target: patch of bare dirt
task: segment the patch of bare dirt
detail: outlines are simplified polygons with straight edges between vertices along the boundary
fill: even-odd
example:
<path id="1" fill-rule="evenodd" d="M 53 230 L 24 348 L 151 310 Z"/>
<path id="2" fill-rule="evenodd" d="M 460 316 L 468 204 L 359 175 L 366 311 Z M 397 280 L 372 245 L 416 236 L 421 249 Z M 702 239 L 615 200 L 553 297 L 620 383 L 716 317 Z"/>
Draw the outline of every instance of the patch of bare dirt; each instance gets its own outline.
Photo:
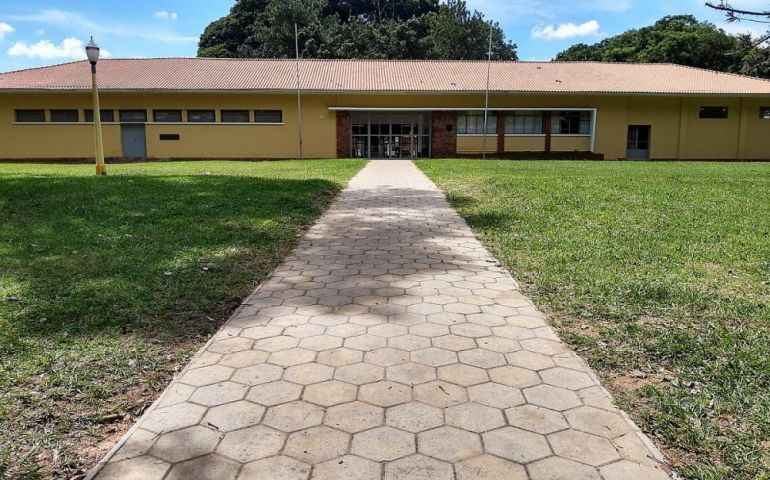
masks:
<path id="1" fill-rule="evenodd" d="M 606 378 L 606 382 L 609 384 L 608 387 L 611 391 L 621 391 L 627 393 L 632 393 L 642 387 L 650 385 L 657 386 L 666 382 L 667 376 L 661 373 L 649 373 L 638 371 L 634 371 L 621 374 L 613 374 Z"/>

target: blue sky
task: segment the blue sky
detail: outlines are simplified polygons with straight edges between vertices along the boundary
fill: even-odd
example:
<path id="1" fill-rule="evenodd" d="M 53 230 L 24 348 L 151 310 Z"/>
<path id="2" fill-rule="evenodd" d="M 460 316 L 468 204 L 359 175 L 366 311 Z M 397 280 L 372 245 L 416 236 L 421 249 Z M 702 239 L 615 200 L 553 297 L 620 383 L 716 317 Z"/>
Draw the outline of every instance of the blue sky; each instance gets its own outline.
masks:
<path id="1" fill-rule="evenodd" d="M 109 57 L 195 56 L 198 36 L 209 22 L 226 14 L 234 0 L 39 0 L 23 2 L 16 0 L 0 0 L 0 72 L 69 61 L 83 57 L 83 45 L 92 34 Z M 745 31 L 762 32 L 766 25 L 747 23 L 728 25 L 723 22 L 723 17 L 704 6 L 704 0 L 468 0 L 468 4 L 501 24 L 509 38 L 518 44 L 521 60 L 546 60 L 570 45 L 580 42 L 592 43 L 630 28 L 647 25 L 667 14 L 690 13 L 701 19 L 707 19 L 732 32 Z M 767 8 L 767 0 L 733 0 L 733 7 Z"/>

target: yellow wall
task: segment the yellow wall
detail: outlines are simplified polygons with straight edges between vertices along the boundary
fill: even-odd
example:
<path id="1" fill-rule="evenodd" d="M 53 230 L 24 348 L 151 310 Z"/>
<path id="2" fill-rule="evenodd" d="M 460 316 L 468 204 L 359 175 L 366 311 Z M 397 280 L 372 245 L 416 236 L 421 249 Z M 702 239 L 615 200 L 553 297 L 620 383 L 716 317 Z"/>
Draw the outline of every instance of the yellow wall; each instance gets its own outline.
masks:
<path id="1" fill-rule="evenodd" d="M 67 93 L 63 94 L 0 94 L 0 158 L 85 158 L 93 155 L 93 128 L 91 124 L 49 124 L 15 125 L 14 109 L 32 109 L 39 108 L 54 109 L 77 108 L 90 108 L 91 96 L 86 94 Z M 105 124 L 103 130 L 103 139 L 106 156 L 121 156 L 120 132 L 119 126 Z"/>
<path id="2" fill-rule="evenodd" d="M 551 137 L 551 150 L 555 152 L 573 152 L 577 151 L 582 152 L 590 151 L 590 137 L 586 136 L 556 135 Z"/>
<path id="3" fill-rule="evenodd" d="M 625 125 L 651 125 L 650 159 L 668 159 L 677 158 L 679 139 L 679 134 L 681 99 L 672 97 L 631 97 L 628 101 L 628 117 Z"/>
<path id="4" fill-rule="evenodd" d="M 299 157 L 295 95 L 244 94 L 112 93 L 102 93 L 100 100 L 102 109 L 114 109 L 117 118 L 117 109 L 147 109 L 149 122 L 146 127 L 147 154 L 149 158 L 294 158 Z M 77 93 L 0 95 L 0 158 L 85 158 L 93 156 L 93 124 L 14 124 L 14 109 L 51 108 L 76 108 L 80 110 L 80 120 L 84 119 L 83 109 L 91 109 L 91 95 Z M 327 158 L 336 156 L 336 114 L 328 109 L 331 99 L 325 96 L 308 95 L 303 98 L 303 153 L 306 158 Z M 181 109 L 186 120 L 186 109 L 216 109 L 218 118 L 220 109 L 281 109 L 283 113 L 283 124 L 271 125 L 253 124 L 197 124 L 193 123 L 171 124 L 152 123 L 152 109 Z M 103 133 L 106 157 L 121 157 L 122 153 L 119 124 L 104 124 Z M 159 141 L 160 133 L 180 133 L 180 141 Z"/>
<path id="5" fill-rule="evenodd" d="M 474 135 L 470 136 L 466 135 L 459 135 L 457 138 L 457 153 L 480 153 L 485 150 L 488 152 L 495 152 L 497 149 L 497 134 L 491 134 L 486 137 L 486 149 L 484 146 L 484 137 L 480 135 Z"/>
<path id="6" fill-rule="evenodd" d="M 761 119 L 759 116 L 759 107 L 770 107 L 770 99 L 744 99 L 744 112 L 742 133 L 744 138 L 743 145 L 743 149 L 746 159 L 766 159 L 770 158 L 770 120 Z"/>
<path id="7" fill-rule="evenodd" d="M 505 145 L 504 150 L 508 152 L 526 152 L 545 151 L 545 136 L 509 136 L 511 135 L 505 137 Z"/>
<path id="8" fill-rule="evenodd" d="M 625 157 L 628 125 L 651 125 L 651 158 L 714 159 L 770 159 L 770 121 L 759 119 L 759 106 L 770 106 L 770 98 L 561 95 L 491 95 L 489 108 L 541 107 L 564 108 L 597 108 L 595 151 L 609 159 Z M 102 108 L 115 110 L 141 108 L 148 109 L 147 152 L 149 158 L 293 158 L 298 156 L 296 105 L 296 96 L 291 94 L 229 93 L 107 93 L 101 95 Z M 36 125 L 14 124 L 14 109 L 31 108 L 77 108 L 81 111 L 91 107 L 90 94 L 62 92 L 58 93 L 0 93 L 0 158 L 87 158 L 93 155 L 92 125 L 88 124 L 52 124 Z M 403 108 L 483 108 L 483 95 L 364 95 L 306 94 L 302 96 L 304 156 L 312 159 L 336 156 L 336 115 L 329 106 Z M 279 125 L 195 124 L 152 124 L 152 109 L 279 109 L 283 111 L 284 123 Z M 122 156 L 119 124 L 105 124 L 103 130 L 106 157 Z M 536 151 L 542 149 L 541 137 L 505 137 L 506 151 Z M 590 140 L 586 137 L 552 137 L 553 151 L 588 150 Z M 729 106 L 729 118 L 722 120 L 698 119 L 699 106 Z M 481 152 L 481 137 L 458 137 L 458 152 Z M 179 133 L 180 141 L 159 141 L 159 133 Z M 496 151 L 497 135 L 489 135 L 487 151 Z"/>
<path id="9" fill-rule="evenodd" d="M 738 145 L 738 136 L 741 113 L 741 100 L 726 98 L 696 98 L 684 98 L 682 118 L 686 123 L 686 133 L 681 140 L 684 150 L 684 158 L 695 159 L 734 159 L 739 158 Z M 727 106 L 729 110 L 727 119 L 699 119 L 699 106 Z"/>

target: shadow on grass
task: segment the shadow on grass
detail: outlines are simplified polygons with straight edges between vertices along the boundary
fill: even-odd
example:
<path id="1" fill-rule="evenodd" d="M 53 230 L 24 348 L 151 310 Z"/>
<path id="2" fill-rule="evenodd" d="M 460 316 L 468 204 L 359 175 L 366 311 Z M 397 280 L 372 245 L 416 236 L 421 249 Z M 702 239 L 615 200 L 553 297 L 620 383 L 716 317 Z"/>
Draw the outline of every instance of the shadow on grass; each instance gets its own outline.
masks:
<path id="1" fill-rule="evenodd" d="M 311 225 L 342 185 L 317 178 L 295 179 L 206 175 L 122 175 L 102 177 L 22 175 L 0 179 L 0 478 L 70 478 L 99 457 L 119 435 L 167 383 L 168 379 L 224 320 L 239 303 L 293 248 L 303 228 Z M 117 414 L 119 425 L 113 426 L 103 420 Z"/>
<path id="2" fill-rule="evenodd" d="M 511 212 L 501 212 L 489 210 L 483 211 L 477 211 L 480 206 L 478 200 L 471 196 L 452 193 L 447 195 L 447 199 L 458 212 L 461 212 L 463 217 L 469 226 L 482 230 L 499 228 L 504 225 L 511 223 Z"/>
<path id="3" fill-rule="evenodd" d="M 305 180 L 218 176 L 121 176 L 102 179 L 73 177 L 43 178 L 28 177 L 14 178 L 0 183 L 0 271 L 2 332 L 0 339 L 3 349 L 19 347 L 15 339 L 27 335 L 78 335 L 113 326 L 150 335 L 177 334 L 180 327 L 209 330 L 212 323 L 207 316 L 232 307 L 263 277 L 291 247 L 302 227 L 310 225 L 340 186 L 324 179 Z"/>

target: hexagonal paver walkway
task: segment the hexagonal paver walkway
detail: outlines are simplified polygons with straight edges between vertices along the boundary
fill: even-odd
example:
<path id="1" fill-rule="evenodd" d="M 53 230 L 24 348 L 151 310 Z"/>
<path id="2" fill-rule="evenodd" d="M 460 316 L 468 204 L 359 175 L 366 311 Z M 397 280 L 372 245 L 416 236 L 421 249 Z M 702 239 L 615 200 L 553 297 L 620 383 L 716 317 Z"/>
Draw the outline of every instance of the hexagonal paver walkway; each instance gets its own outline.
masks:
<path id="1" fill-rule="evenodd" d="M 295 250 L 199 353 L 90 476 L 100 479 L 258 479 L 262 480 L 325 479 L 474 479 L 545 479 L 662 480 L 670 478 L 661 455 L 629 419 L 612 405 L 611 399 L 581 359 L 558 339 L 545 318 L 519 290 L 517 284 L 490 256 L 434 185 L 410 161 L 372 161 L 361 171 Z"/>

